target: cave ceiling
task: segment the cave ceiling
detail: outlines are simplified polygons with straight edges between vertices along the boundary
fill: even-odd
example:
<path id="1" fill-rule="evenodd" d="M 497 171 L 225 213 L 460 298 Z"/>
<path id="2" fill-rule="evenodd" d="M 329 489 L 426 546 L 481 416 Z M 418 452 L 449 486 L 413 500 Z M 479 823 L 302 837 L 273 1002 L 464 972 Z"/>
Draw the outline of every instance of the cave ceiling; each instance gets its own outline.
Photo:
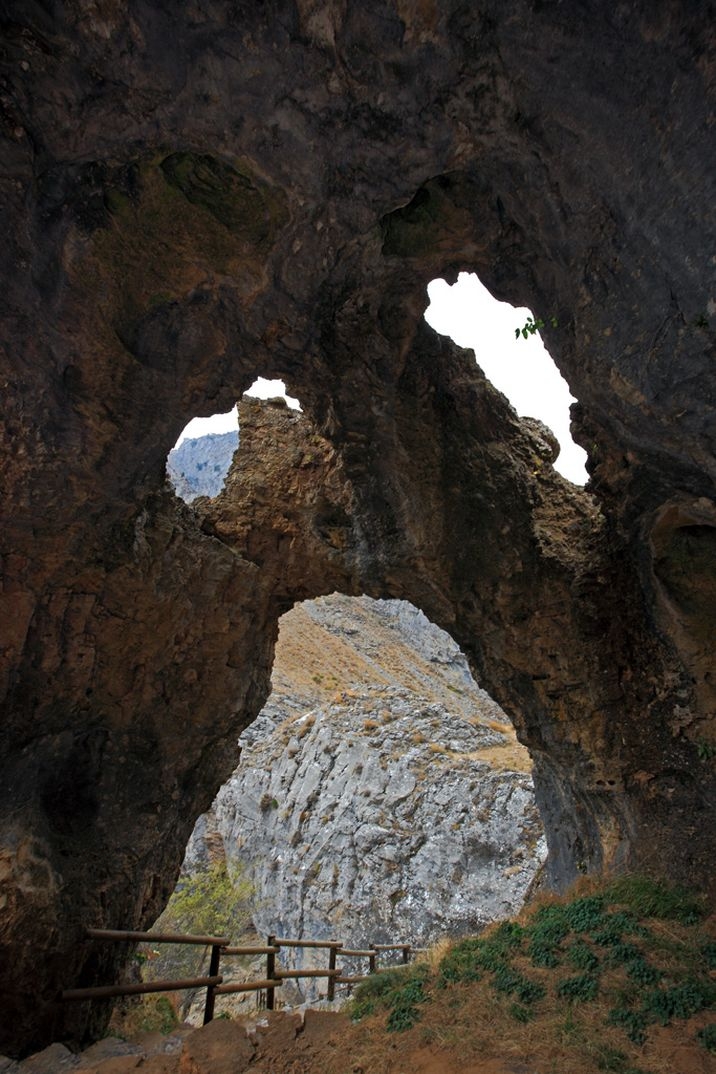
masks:
<path id="1" fill-rule="evenodd" d="M 456 638 L 532 753 L 554 884 L 563 887 L 582 872 L 638 866 L 713 886 L 715 474 L 714 10 L 710 4 L 424 0 L 153 3 L 148 0 L 8 1 L 0 13 L 2 488 L 0 879 L 0 987 L 5 1014 L 0 1050 L 17 1055 L 50 1039 L 87 1038 L 100 1031 L 107 1012 L 59 1004 L 60 988 L 112 978 L 122 960 L 83 941 L 84 925 L 145 926 L 155 918 L 171 888 L 192 823 L 234 765 L 236 736 L 266 700 L 279 615 L 295 602 L 333 590 L 409 599 Z M 545 340 L 575 398 L 573 433 L 589 454 L 590 484 L 582 491 L 554 473 L 554 439 L 537 423 L 519 419 L 467 352 L 436 335 L 423 321 L 429 280 L 475 270 L 494 294 L 546 318 Z M 258 375 L 281 377 L 304 406 L 301 416 L 269 404 L 241 403 L 241 448 L 223 494 L 189 509 L 165 483 L 166 455 L 189 418 L 230 409 Z"/>

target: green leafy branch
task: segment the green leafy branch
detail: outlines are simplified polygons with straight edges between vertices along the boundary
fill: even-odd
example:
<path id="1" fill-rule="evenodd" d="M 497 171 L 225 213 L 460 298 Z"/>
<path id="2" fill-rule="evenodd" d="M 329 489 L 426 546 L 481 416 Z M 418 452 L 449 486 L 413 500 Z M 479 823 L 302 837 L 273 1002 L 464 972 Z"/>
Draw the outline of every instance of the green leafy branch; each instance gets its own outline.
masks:
<path id="1" fill-rule="evenodd" d="M 521 335 L 524 339 L 528 339 L 530 335 L 534 335 L 540 330 L 544 328 L 547 322 L 541 318 L 535 319 L 530 315 L 522 328 L 515 328 L 515 338 L 519 339 Z M 558 320 L 556 316 L 552 316 L 548 318 L 549 324 L 554 328 L 558 327 Z"/>

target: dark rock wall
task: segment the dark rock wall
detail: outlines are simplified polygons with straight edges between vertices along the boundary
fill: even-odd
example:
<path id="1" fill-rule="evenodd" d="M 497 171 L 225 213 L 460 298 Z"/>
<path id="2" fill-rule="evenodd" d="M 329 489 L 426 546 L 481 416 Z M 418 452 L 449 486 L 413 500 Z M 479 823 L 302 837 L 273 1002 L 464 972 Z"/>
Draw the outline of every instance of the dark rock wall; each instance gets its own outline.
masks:
<path id="1" fill-rule="evenodd" d="M 56 1003 L 57 989 L 110 975 L 113 960 L 80 941 L 82 924 L 141 925 L 153 919 L 173 881 L 191 826 L 233 764 L 232 743 L 266 698 L 277 617 L 293 601 L 335 588 L 410 599 L 456 638 L 533 753 L 554 878 L 562 884 L 582 869 L 633 863 L 712 884 L 713 749 L 714 405 L 714 11 L 707 3 L 426 2 L 159 4 L 138 0 L 8 1 L 0 13 L 0 210 L 2 217 L 2 771 L 0 786 L 0 970 L 3 1010 L 0 1050 L 23 1051 L 53 1037 L 91 1034 L 103 1017 Z M 427 280 L 473 268 L 496 294 L 558 319 L 545 340 L 579 402 L 574 429 L 590 455 L 591 495 L 568 486 L 550 469 L 551 445 L 484 382 L 471 357 L 440 340 L 421 321 Z M 190 416 L 228 410 L 257 375 L 281 376 L 307 411 L 300 437 L 316 437 L 314 461 L 256 443 L 250 499 L 225 493 L 202 523 L 163 487 L 166 454 Z M 284 479 L 261 483 L 267 465 Z"/>

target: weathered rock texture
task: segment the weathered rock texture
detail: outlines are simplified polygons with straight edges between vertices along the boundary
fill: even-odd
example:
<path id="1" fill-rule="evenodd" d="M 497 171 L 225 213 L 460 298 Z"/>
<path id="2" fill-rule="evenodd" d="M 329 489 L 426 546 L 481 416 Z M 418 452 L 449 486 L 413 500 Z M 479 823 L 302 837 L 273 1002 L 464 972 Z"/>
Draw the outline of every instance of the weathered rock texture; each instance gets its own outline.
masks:
<path id="1" fill-rule="evenodd" d="M 456 644 L 406 602 L 348 598 L 337 594 L 298 606 L 282 618 L 269 702 L 240 739 L 241 763 L 219 793 L 210 814 L 199 817 L 183 866 L 190 873 L 220 855 L 252 886 L 251 913 L 258 936 L 339 937 L 349 949 L 400 941 L 423 947 L 441 937 L 477 932 L 487 923 L 519 911 L 545 856 L 542 827 L 534 803 L 529 756 L 498 706 L 477 687 Z M 326 983 L 309 979 L 285 984 L 280 998 L 289 1004 L 317 998 Z M 325 965 L 325 952 L 286 948 L 281 961 L 290 968 Z M 234 996 L 220 998 L 219 1006 L 233 1003 Z M 368 967 L 351 963 L 351 974 Z"/>
<path id="2" fill-rule="evenodd" d="M 637 0 L 629 5 L 401 0 L 160 5 L 141 0 L 60 0 L 51 6 L 11 0 L 3 6 L 0 88 L 2 257 L 2 777 L 0 803 L 2 1050 L 21 1051 L 58 1036 L 91 1036 L 104 1016 L 57 1002 L 59 988 L 110 976 L 123 957 L 83 941 L 84 924 L 140 925 L 154 918 L 172 884 L 191 827 L 233 765 L 226 746 L 266 700 L 277 618 L 294 600 L 336 589 L 409 599 L 454 636 L 531 751 L 555 882 L 564 883 L 579 870 L 634 864 L 713 884 L 714 717 L 713 588 L 716 542 L 714 499 L 714 32 L 708 4 Z M 590 455 L 591 493 L 580 493 L 553 474 L 549 442 L 515 416 L 467 354 L 440 340 L 421 321 L 428 279 L 474 269 L 496 295 L 558 319 L 546 342 L 579 403 L 574 430 Z M 202 524 L 163 484 L 166 454 L 190 416 L 229 408 L 258 375 L 281 377 L 307 414 L 281 424 L 252 452 L 242 496 Z M 280 463 L 286 476 L 275 486 L 260 477 Z"/>
<path id="3" fill-rule="evenodd" d="M 243 751 L 246 763 L 222 789 L 215 807 L 230 862 L 242 863 L 255 888 L 254 925 L 259 933 L 320 938 L 337 936 L 350 948 L 362 948 L 373 943 L 409 942 L 419 947 L 443 937 L 476 933 L 488 922 L 517 912 L 540 863 L 543 849 L 529 774 L 512 769 L 508 738 L 494 729 L 457 718 L 443 707 L 400 690 L 385 690 L 382 697 L 367 691 L 281 724 L 269 738 Z M 312 965 L 302 952 L 286 952 L 290 964 Z M 499 769 L 501 752 L 508 768 Z"/>

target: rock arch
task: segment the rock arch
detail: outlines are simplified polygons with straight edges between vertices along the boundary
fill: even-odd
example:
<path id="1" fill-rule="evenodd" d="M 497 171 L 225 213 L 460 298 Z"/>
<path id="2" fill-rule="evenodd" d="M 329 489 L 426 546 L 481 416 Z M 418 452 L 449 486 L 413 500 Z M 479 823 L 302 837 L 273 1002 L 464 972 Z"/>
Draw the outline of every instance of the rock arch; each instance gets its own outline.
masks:
<path id="1" fill-rule="evenodd" d="M 308 0 L 177 11 L 136 0 L 104 5 L 7 3 L 3 23 L 3 392 L 2 783 L 0 787 L 0 972 L 5 1015 L 0 1050 L 18 1053 L 56 1037 L 92 1035 L 104 1017 L 57 1004 L 57 988 L 113 973 L 116 965 L 81 942 L 82 925 L 147 923 L 167 895 L 191 826 L 232 764 L 225 747 L 265 700 L 278 614 L 293 601 L 330 587 L 407 597 L 456 638 L 533 753 L 557 883 L 580 870 L 635 863 L 712 884 L 714 767 L 699 746 L 715 741 L 703 654 L 694 685 L 690 664 L 699 611 L 690 604 L 688 630 L 655 607 L 675 577 L 648 549 L 653 519 L 675 500 L 713 504 L 713 178 L 707 131 L 713 104 L 713 32 L 706 12 L 662 3 L 559 5 L 530 3 L 315 5 Z M 558 316 L 548 347 L 580 402 L 574 427 L 590 455 L 591 493 L 568 488 L 550 469 L 552 447 L 536 427 L 521 423 L 463 355 L 422 325 L 426 282 L 473 268 L 496 295 Z M 200 520 L 164 487 L 165 456 L 190 414 L 228 409 L 259 372 L 284 377 L 300 394 L 317 457 L 283 455 L 275 484 L 256 481 L 242 514 L 222 501 Z M 672 565 L 691 545 L 676 539 L 656 549 Z M 697 541 L 699 572 L 711 577 L 710 540 Z"/>

